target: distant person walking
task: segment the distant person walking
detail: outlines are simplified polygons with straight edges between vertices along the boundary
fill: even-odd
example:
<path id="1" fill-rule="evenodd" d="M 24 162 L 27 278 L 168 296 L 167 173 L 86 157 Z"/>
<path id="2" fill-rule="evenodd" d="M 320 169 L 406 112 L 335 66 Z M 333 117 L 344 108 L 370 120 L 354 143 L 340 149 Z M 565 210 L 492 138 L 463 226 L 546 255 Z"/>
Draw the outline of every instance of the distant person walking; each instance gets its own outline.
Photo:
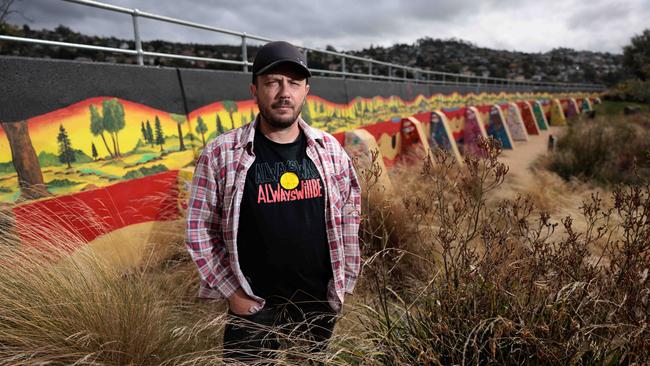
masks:
<path id="1" fill-rule="evenodd" d="M 250 91 L 259 108 L 259 114 L 251 123 L 221 135 L 207 145 L 198 159 L 193 179 L 187 221 L 187 249 L 198 267 L 201 280 L 199 297 L 228 300 L 230 318 L 224 333 L 224 358 L 248 362 L 271 359 L 284 341 L 293 342 L 286 336 L 291 332 L 309 340 L 307 352 L 325 350 L 346 293 L 352 294 L 360 268 L 358 236 L 360 208 L 360 189 L 351 161 L 338 142 L 330 135 L 308 125 L 299 117 L 310 88 L 308 79 L 311 75 L 302 52 L 288 42 L 271 42 L 259 49 L 254 61 Z M 241 319 L 264 328 L 248 326 Z"/>

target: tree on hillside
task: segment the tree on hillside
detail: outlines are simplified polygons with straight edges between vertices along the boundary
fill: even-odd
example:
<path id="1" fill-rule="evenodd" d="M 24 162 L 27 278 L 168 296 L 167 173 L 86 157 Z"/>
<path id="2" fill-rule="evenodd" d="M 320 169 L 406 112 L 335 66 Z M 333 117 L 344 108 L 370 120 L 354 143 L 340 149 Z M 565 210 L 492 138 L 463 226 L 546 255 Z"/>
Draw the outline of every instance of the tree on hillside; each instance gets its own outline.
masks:
<path id="1" fill-rule="evenodd" d="M 201 116 L 198 116 L 197 121 L 197 126 L 195 127 L 195 131 L 199 134 L 201 134 L 203 147 L 205 147 L 206 144 L 205 139 L 205 133 L 206 133 L 208 129 Z"/>
<path id="2" fill-rule="evenodd" d="M 148 138 L 147 131 L 145 126 L 144 121 L 141 121 L 141 133 L 143 138 L 142 140 L 145 144 L 148 142 Z"/>
<path id="3" fill-rule="evenodd" d="M 74 151 L 72 148 L 70 140 L 66 130 L 61 124 L 60 126 L 59 133 L 57 137 L 59 148 L 59 159 L 61 163 L 66 163 L 68 168 L 71 168 L 71 163 L 75 161 L 76 159 Z"/>
<path id="4" fill-rule="evenodd" d="M 104 121 L 102 117 L 97 110 L 95 106 L 91 104 L 89 107 L 91 120 L 90 127 L 91 133 L 95 136 L 100 136 L 103 142 L 105 147 L 111 158 L 115 157 L 113 153 L 108 145 L 104 135 L 104 131 L 106 130 L 104 126 Z"/>
<path id="5" fill-rule="evenodd" d="M 643 81 L 650 80 L 650 29 L 645 29 L 641 34 L 633 37 L 630 44 L 624 47 L 623 52 L 623 63 L 630 71 L 634 75 L 639 79 Z"/>
<path id="6" fill-rule="evenodd" d="M 165 136 L 161 125 L 160 120 L 156 114 L 155 119 L 155 140 L 156 144 L 160 146 L 160 150 L 162 153 L 165 140 Z"/>
<path id="7" fill-rule="evenodd" d="M 216 127 L 217 135 L 220 135 L 224 133 L 224 128 L 220 118 L 218 114 L 216 116 Z"/>
<path id="8" fill-rule="evenodd" d="M 303 108 L 301 114 L 302 119 L 308 124 L 311 125 L 312 123 L 312 119 L 310 110 L 309 105 L 309 103 L 306 103 Z"/>
<path id="9" fill-rule="evenodd" d="M 233 113 L 238 111 L 238 107 L 235 101 L 227 100 L 222 102 L 223 105 L 226 110 L 229 114 L 229 115 L 231 122 L 231 129 L 235 128 L 234 122 Z"/>
<path id="10" fill-rule="evenodd" d="M 113 144 L 113 149 L 116 157 L 121 156 L 121 153 L 119 143 L 119 133 L 125 126 L 125 114 L 123 105 L 115 98 L 109 100 L 105 100 L 102 102 L 103 114 L 103 125 L 105 130 L 110 133 Z"/>
<path id="11" fill-rule="evenodd" d="M 149 120 L 147 120 L 146 123 L 146 138 L 147 142 L 152 146 L 150 147 L 154 147 L 154 137 L 152 128 Z"/>
<path id="12" fill-rule="evenodd" d="M 91 152 L 93 160 L 97 160 L 98 156 L 98 153 L 96 147 L 94 143 L 91 143 Z"/>
<path id="13" fill-rule="evenodd" d="M 185 116 L 176 114 L 172 114 L 171 116 L 173 120 L 177 123 L 178 134 L 179 138 L 179 151 L 185 151 L 186 149 L 184 143 L 183 135 L 181 126 L 186 122 L 186 120 Z"/>

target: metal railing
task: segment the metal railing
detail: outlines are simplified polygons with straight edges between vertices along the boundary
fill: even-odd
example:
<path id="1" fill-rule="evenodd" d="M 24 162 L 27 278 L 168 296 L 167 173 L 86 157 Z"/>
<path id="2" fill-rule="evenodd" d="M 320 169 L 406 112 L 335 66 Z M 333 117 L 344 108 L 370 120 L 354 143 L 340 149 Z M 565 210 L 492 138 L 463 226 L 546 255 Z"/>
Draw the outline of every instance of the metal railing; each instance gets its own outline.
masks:
<path id="1" fill-rule="evenodd" d="M 128 49 L 44 40 L 40 39 L 0 35 L 0 40 L 101 51 L 132 55 L 136 57 L 138 65 L 144 65 L 144 57 L 155 57 L 208 62 L 242 66 L 243 72 L 248 72 L 248 67 L 253 65 L 248 59 L 247 40 L 253 40 L 265 42 L 274 41 L 269 38 L 230 30 L 145 12 L 139 10 L 112 5 L 92 0 L 59 0 L 67 2 L 130 15 L 132 19 L 134 38 L 134 49 Z M 310 68 L 312 73 L 333 76 L 361 78 L 373 80 L 396 81 L 443 85 L 482 87 L 494 86 L 505 89 L 526 87 L 535 90 L 580 91 L 602 91 L 605 86 L 597 84 L 550 82 L 522 80 L 484 76 L 479 76 L 427 70 L 333 51 L 298 46 L 306 53 L 314 52 L 341 58 L 340 71 Z M 150 52 L 143 49 L 139 26 L 139 18 L 145 18 L 178 25 L 239 37 L 241 41 L 241 61 L 216 58 L 191 56 L 169 53 Z M 345 60 L 352 60 L 360 62 L 366 65 L 367 73 L 349 72 Z M 381 75 L 375 72 L 381 66 L 387 69 L 386 75 Z M 396 76 L 400 69 L 402 76 Z"/>

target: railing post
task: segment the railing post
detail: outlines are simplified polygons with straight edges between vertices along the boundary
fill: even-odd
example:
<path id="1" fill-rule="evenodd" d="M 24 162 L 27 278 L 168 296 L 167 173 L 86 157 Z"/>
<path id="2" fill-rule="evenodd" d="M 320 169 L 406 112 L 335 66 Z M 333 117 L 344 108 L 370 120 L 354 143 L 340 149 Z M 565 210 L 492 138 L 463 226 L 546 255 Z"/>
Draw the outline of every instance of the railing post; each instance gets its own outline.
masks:
<path id="1" fill-rule="evenodd" d="M 345 56 L 342 56 L 341 70 L 343 74 L 342 75 L 343 78 L 346 78 L 346 74 L 345 76 L 346 70 L 346 60 Z"/>
<path id="2" fill-rule="evenodd" d="M 138 23 L 138 14 L 140 13 L 138 9 L 134 9 L 132 15 L 133 26 L 134 34 L 135 46 L 135 50 L 137 53 L 137 61 L 138 65 L 144 65 L 143 57 L 143 53 L 140 35 Z"/>
<path id="3" fill-rule="evenodd" d="M 406 80 L 407 78 L 407 73 L 406 68 L 401 69 L 403 70 L 403 80 Z"/>
<path id="4" fill-rule="evenodd" d="M 388 68 L 388 70 L 389 82 L 392 78 L 392 65 L 389 65 Z"/>
<path id="5" fill-rule="evenodd" d="M 241 37 L 242 58 L 243 64 L 243 70 L 244 72 L 248 72 L 248 59 L 247 50 L 246 33 L 244 32 Z"/>
<path id="6" fill-rule="evenodd" d="M 368 78 L 371 79 L 372 79 L 372 63 L 370 60 L 368 63 L 368 73 L 370 77 Z"/>

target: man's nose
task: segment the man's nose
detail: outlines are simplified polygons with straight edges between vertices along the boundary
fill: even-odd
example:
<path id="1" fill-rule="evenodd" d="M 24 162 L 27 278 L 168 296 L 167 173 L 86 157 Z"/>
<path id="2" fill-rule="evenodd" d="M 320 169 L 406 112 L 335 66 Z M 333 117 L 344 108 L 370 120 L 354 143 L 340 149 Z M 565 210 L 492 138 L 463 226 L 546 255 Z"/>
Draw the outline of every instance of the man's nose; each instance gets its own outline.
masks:
<path id="1" fill-rule="evenodd" d="M 282 80 L 280 83 L 280 87 L 278 93 L 278 97 L 281 98 L 289 98 L 290 96 L 288 91 L 289 89 L 289 84 L 287 80 Z"/>

